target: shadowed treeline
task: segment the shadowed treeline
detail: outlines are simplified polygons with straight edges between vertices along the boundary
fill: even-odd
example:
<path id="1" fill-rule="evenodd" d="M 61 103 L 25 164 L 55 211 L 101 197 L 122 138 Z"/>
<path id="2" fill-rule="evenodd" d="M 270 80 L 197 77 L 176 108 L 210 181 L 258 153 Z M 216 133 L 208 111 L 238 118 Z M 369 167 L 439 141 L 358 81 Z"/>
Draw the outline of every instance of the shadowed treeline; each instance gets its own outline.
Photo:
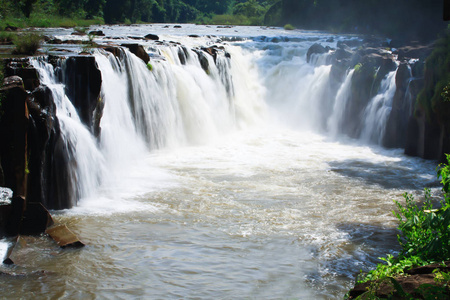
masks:
<path id="1" fill-rule="evenodd" d="M 354 32 L 386 35 L 392 37 L 412 40 L 416 39 L 423 40 L 430 40 L 436 38 L 436 34 L 446 27 L 448 23 L 443 20 L 443 0 L 368 0 L 364 1 L 356 0 L 282 0 L 282 6 L 281 23 L 290 23 L 302 28 L 329 30 L 340 32 Z"/>

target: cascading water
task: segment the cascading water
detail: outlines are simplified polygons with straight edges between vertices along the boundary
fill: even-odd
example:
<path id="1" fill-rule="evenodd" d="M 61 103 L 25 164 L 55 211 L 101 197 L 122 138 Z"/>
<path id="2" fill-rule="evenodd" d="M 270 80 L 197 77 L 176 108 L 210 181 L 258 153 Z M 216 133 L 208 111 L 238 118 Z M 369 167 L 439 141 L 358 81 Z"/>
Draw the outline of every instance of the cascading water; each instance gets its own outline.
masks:
<path id="1" fill-rule="evenodd" d="M 57 112 L 56 114 L 59 120 L 61 128 L 61 134 L 66 151 L 68 167 L 68 171 L 66 175 L 71 186 L 68 187 L 68 197 L 72 199 L 72 205 L 75 205 L 78 199 L 90 196 L 99 186 L 104 175 L 105 169 L 103 156 L 98 148 L 97 143 L 89 131 L 82 123 L 75 108 L 67 97 L 64 90 L 64 86 L 56 80 L 56 73 L 52 65 L 36 58 L 32 63 L 39 72 L 41 83 L 47 86 L 51 89 L 56 106 Z"/>
<path id="2" fill-rule="evenodd" d="M 352 81 L 351 81 L 353 76 L 354 70 L 350 70 L 347 75 L 344 82 L 339 89 L 336 96 L 332 113 L 328 121 L 327 126 L 328 130 L 333 137 L 336 137 L 340 132 L 342 125 L 346 120 L 344 118 L 344 113 L 347 107 L 348 99 L 349 101 L 350 96 Z"/>
<path id="3" fill-rule="evenodd" d="M 80 121 L 61 84 L 53 76 L 54 70 L 47 64 L 37 60 L 33 63 L 40 71 L 43 83 L 53 90 L 65 142 L 71 151 L 73 183 L 82 198 L 78 207 L 54 215 L 59 222 L 68 223 L 88 246 L 83 249 L 65 252 L 43 237 L 34 239 L 32 243 L 18 243 L 12 259 L 19 264 L 33 267 L 17 269 L 33 276 L 35 269 L 46 270 L 33 277 L 1 277 L 6 297 L 22 298 L 24 290 L 35 296 L 79 298 L 162 298 L 166 299 L 263 298 L 341 299 L 353 282 L 355 272 L 373 267 L 385 253 L 395 254 L 396 228 L 392 199 L 399 199 L 406 190 L 419 194 L 424 186 L 435 186 L 434 163 L 407 157 L 398 150 L 385 150 L 355 143 L 339 143 L 342 125 L 349 117 L 344 112 L 351 99 L 353 66 L 336 78 L 324 55 L 311 63 L 306 62 L 306 51 L 315 41 L 334 48 L 339 40 L 348 38 L 315 32 L 292 32 L 290 37 L 279 37 L 287 32 L 278 29 L 240 28 L 247 36 L 222 40 L 237 41 L 222 43 L 216 58 L 205 50 L 220 38 L 215 37 L 187 38 L 192 32 L 209 36 L 212 28 L 184 24 L 182 29 L 165 28 L 158 24 L 150 25 L 102 28 L 107 36 L 117 36 L 125 41 L 130 34 L 137 36 L 160 30 L 160 38 L 174 43 L 141 41 L 151 56 L 150 66 L 123 47 L 117 57 L 100 49 L 93 54 L 102 75 L 101 100 L 104 104 L 100 136 L 96 139 Z M 382 134 L 379 125 L 388 111 L 394 80 L 391 72 L 382 83 L 378 95 L 367 101 L 362 139 L 379 139 Z M 231 27 L 224 35 L 232 37 L 237 29 Z M 116 39 L 100 39 L 96 42 L 113 43 Z M 334 136 L 332 143 L 326 136 Z"/>
<path id="4" fill-rule="evenodd" d="M 392 102 L 396 89 L 395 79 L 396 71 L 394 71 L 389 73 L 385 79 L 381 83 L 380 92 L 374 97 L 372 99 L 366 109 L 364 115 L 364 126 L 361 135 L 361 139 L 369 143 L 381 144 L 386 128 L 387 118 L 388 118 L 392 108 Z"/>

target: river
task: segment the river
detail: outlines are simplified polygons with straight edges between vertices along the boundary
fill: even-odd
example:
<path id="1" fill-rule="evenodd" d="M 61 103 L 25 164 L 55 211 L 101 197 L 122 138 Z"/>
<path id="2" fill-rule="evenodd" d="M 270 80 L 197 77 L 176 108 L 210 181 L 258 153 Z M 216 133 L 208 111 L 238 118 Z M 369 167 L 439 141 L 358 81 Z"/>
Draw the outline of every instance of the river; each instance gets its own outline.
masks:
<path id="1" fill-rule="evenodd" d="M 155 33 L 163 40 L 176 42 L 188 47 L 187 63 L 182 65 L 172 47 L 144 42 L 151 54 L 152 72 L 132 54 L 127 54 L 128 62 L 122 65 L 104 52 L 94 52 L 103 77 L 102 91 L 105 102 L 101 140 L 97 143 L 85 129 L 76 127 L 72 109 L 63 95 L 58 105 L 59 116 L 69 141 L 73 137 L 83 145 L 77 146 L 77 188 L 82 190 L 77 206 L 71 209 L 52 212 L 54 219 L 69 226 L 87 246 L 80 249 L 61 249 L 47 237 L 21 237 L 11 257 L 16 265 L 1 269 L 16 276 L 0 275 L 2 297 L 14 299 L 341 299 L 352 285 L 359 270 L 368 270 L 380 262 L 377 258 L 398 251 L 393 199 L 401 201 L 403 192 L 412 192 L 420 197 L 427 186 L 438 192 L 435 162 L 405 156 L 401 149 L 384 149 L 365 138 L 354 140 L 341 135 L 338 129 L 346 90 L 344 77 L 339 92 L 326 91 L 330 67 L 317 61 L 306 64 L 306 51 L 315 42 L 334 47 L 339 40 L 359 38 L 311 31 L 285 31 L 279 28 L 198 26 L 185 24 L 180 28 L 164 24 L 135 26 L 100 26 L 107 36 L 97 42 L 129 41 L 129 37 Z M 230 56 L 229 65 L 204 72 L 190 49 L 214 44 L 219 38 Z M 391 97 L 392 74 L 387 77 L 380 95 Z M 45 31 L 63 38 L 76 38 L 63 28 Z M 130 101 L 145 114 L 141 119 L 131 117 Z M 51 76 L 52 72 L 36 62 L 41 69 L 41 76 Z M 43 82 L 57 89 L 58 84 L 47 78 Z M 135 99 L 124 101 L 131 89 Z M 193 33 L 201 37 L 187 37 Z"/>

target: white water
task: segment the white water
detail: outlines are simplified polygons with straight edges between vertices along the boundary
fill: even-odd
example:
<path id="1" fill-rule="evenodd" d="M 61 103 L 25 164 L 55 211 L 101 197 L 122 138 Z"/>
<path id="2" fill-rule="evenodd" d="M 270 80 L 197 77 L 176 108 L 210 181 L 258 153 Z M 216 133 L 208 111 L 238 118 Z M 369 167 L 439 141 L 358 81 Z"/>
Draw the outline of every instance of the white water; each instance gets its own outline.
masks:
<path id="1" fill-rule="evenodd" d="M 106 171 L 104 164 L 103 154 L 98 150 L 97 143 L 86 127 L 82 124 L 75 108 L 67 97 L 64 90 L 64 86 L 56 82 L 53 66 L 40 60 L 31 61 L 39 72 L 41 83 L 51 88 L 56 108 L 56 113 L 60 123 L 62 139 L 69 154 L 69 159 L 68 163 L 71 165 L 70 180 L 73 184 L 73 190 L 74 200 L 90 196 L 99 186 Z"/>
<path id="2" fill-rule="evenodd" d="M 73 251 L 61 250 L 43 237 L 19 243 L 13 258 L 19 269 L 31 274 L 26 278 L 3 278 L 1 282 L 10 297 L 24 298 L 23 289 L 35 296 L 68 298 L 241 299 L 265 298 L 340 299 L 351 285 L 357 270 L 373 267 L 379 257 L 395 250 L 396 237 L 393 199 L 400 199 L 405 190 L 419 194 L 424 186 L 435 186 L 434 163 L 403 156 L 400 150 L 385 150 L 341 137 L 338 131 L 349 94 L 351 70 L 337 92 L 328 88 L 330 66 L 306 64 L 306 51 L 316 38 L 325 45 L 330 36 L 318 33 L 299 32 L 297 42 L 272 43 L 264 38 L 224 46 L 232 56 L 228 66 L 223 60 L 220 66 L 228 68 L 226 74 L 209 59 L 209 75 L 202 69 L 192 47 L 212 42 L 210 38 L 190 39 L 161 30 L 160 36 L 182 42 L 188 49 L 186 64 L 182 65 L 177 55 L 179 46 L 148 44 L 150 53 L 162 56 L 164 60 L 152 59 L 153 71 L 128 51 L 123 61 L 117 61 L 112 55 L 98 52 L 95 56 L 103 77 L 102 96 L 105 105 L 100 143 L 85 137 L 82 144 L 96 157 L 80 155 L 84 152 L 75 137 L 87 134 L 65 96 L 59 97 L 58 115 L 66 130 L 74 133 L 65 135 L 69 144 L 73 145 L 76 158 L 90 167 L 77 169 L 77 182 L 82 185 L 84 176 L 101 177 L 97 187 L 88 186 L 77 208 L 54 214 L 58 221 L 67 223 L 87 244 L 86 248 Z M 56 91 L 61 87 L 50 80 L 43 80 Z M 264 30 L 265 35 L 279 35 L 279 30 Z M 244 28 L 245 32 L 262 35 L 262 31 Z M 232 80 L 233 92 L 226 89 L 226 81 Z M 388 98 L 389 87 L 379 92 Z M 46 271 L 40 275 L 32 275 L 35 269 Z M 148 26 L 129 29 L 148 31 Z M 41 66 L 43 75 L 53 73 Z"/>
<path id="3" fill-rule="evenodd" d="M 372 142 L 380 144 L 385 133 L 387 120 L 392 109 L 392 101 L 396 90 L 395 77 L 396 72 L 394 71 L 389 73 L 385 79 L 381 83 L 380 92 L 371 101 L 365 110 L 364 119 L 364 126 L 360 138 L 369 143 Z"/>

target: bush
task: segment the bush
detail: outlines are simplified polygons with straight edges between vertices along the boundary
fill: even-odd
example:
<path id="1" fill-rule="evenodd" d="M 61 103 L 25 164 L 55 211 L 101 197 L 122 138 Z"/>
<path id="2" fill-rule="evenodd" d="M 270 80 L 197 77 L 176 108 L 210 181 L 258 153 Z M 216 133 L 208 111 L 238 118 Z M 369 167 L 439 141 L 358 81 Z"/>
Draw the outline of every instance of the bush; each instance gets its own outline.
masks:
<path id="1" fill-rule="evenodd" d="M 284 27 L 285 30 L 293 30 L 296 28 L 294 26 L 290 24 L 286 24 Z"/>
<path id="2" fill-rule="evenodd" d="M 439 207 L 435 208 L 431 201 L 430 191 L 425 188 L 425 201 L 420 207 L 416 204 L 412 195 L 405 193 L 404 196 L 406 203 L 404 206 L 397 201 L 395 201 L 399 212 L 393 212 L 399 221 L 399 228 L 402 234 L 398 236 L 398 241 L 402 248 L 397 258 L 389 254 L 386 258 L 379 258 L 388 264 L 379 264 L 376 269 L 369 272 L 359 283 L 386 278 L 400 274 L 405 270 L 413 267 L 426 265 L 431 263 L 444 261 L 450 259 L 450 160 L 450 155 L 446 155 L 448 164 L 440 164 L 437 169 L 438 178 L 441 178 L 443 194 L 444 199 L 440 201 Z"/>
<path id="3" fill-rule="evenodd" d="M 41 35 L 34 33 L 29 33 L 25 34 L 17 35 L 13 42 L 15 46 L 15 49 L 13 50 L 13 54 L 17 54 L 34 55 L 37 51 L 40 46 L 41 46 L 42 39 L 43 39 Z"/>

